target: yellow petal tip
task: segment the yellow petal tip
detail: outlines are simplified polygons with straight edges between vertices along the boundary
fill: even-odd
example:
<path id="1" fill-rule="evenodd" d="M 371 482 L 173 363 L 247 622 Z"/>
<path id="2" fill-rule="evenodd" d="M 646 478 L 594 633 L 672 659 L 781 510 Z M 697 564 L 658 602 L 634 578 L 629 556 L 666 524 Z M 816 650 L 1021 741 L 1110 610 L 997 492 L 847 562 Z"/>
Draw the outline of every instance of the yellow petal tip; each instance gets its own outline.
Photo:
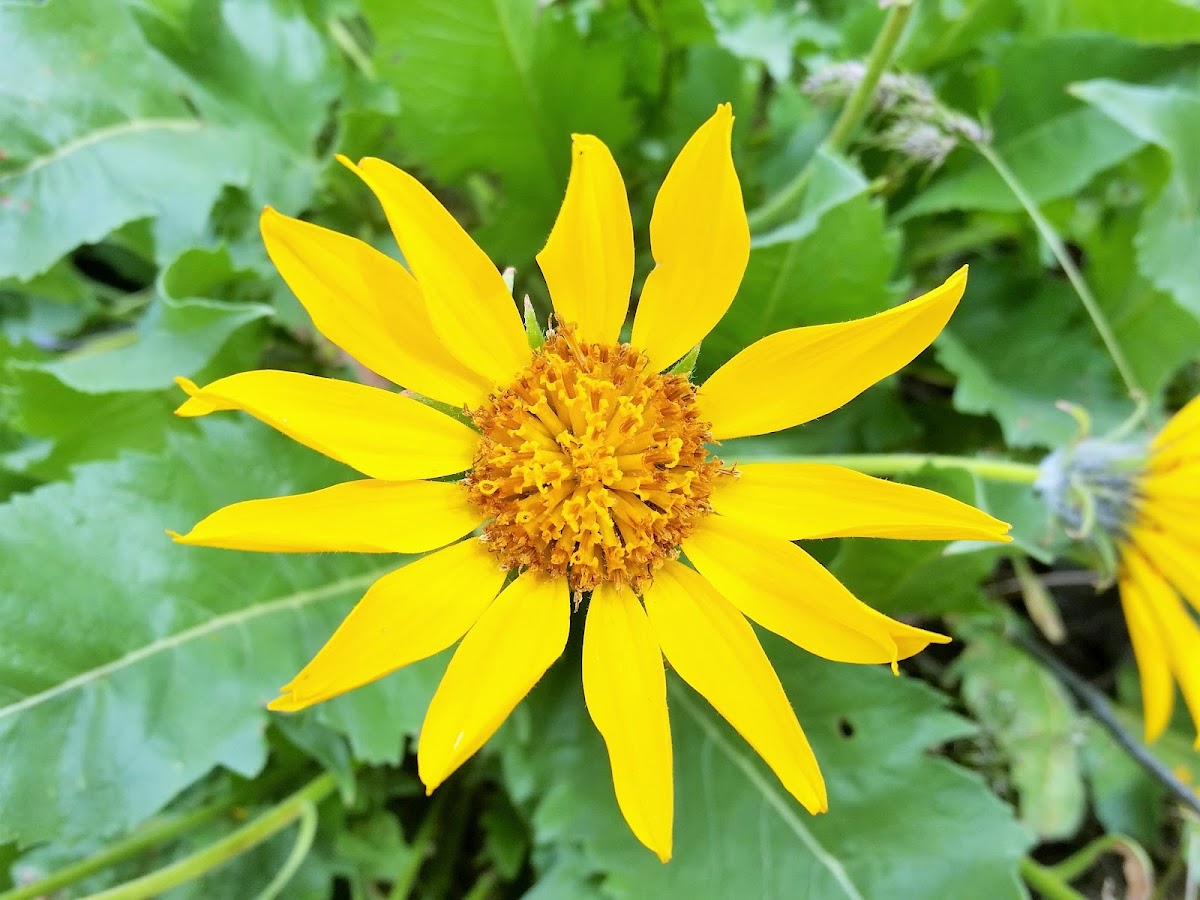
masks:
<path id="1" fill-rule="evenodd" d="M 174 542 L 179 543 L 186 543 L 185 536 L 173 530 L 168 529 L 164 532 L 171 537 Z"/>
<path id="2" fill-rule="evenodd" d="M 267 709 L 276 712 L 296 712 L 303 708 L 303 704 L 297 703 L 293 694 L 286 693 L 267 703 Z"/>
<path id="3" fill-rule="evenodd" d="M 175 384 L 182 388 L 191 398 L 196 396 L 202 391 L 191 379 L 181 376 L 179 376 L 173 379 Z"/>
<path id="4" fill-rule="evenodd" d="M 336 154 L 335 159 L 337 162 L 352 172 L 362 177 L 362 173 L 358 165 L 343 154 Z"/>

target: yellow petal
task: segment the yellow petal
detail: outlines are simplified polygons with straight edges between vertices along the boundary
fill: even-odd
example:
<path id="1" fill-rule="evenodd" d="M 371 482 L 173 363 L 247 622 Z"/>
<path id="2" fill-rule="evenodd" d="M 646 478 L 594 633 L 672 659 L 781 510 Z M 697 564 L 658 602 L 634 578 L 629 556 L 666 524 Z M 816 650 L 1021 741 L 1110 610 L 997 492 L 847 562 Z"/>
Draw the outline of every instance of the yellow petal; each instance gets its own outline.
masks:
<path id="1" fill-rule="evenodd" d="M 302 444 L 374 478 L 399 481 L 448 475 L 470 468 L 480 436 L 465 425 L 409 397 L 365 385 L 291 372 L 261 370 L 232 375 L 200 388 L 186 378 L 175 379 L 191 398 L 175 411 L 182 417 L 202 416 L 218 410 L 242 410 Z"/>
<path id="2" fill-rule="evenodd" d="M 970 506 L 934 491 L 875 478 L 838 466 L 810 463 L 755 463 L 738 465 L 738 478 L 720 478 L 715 482 L 711 501 L 717 513 L 786 540 L 857 536 L 917 540 L 963 540 L 1010 541 L 1006 534 L 1010 526 Z"/>
<path id="3" fill-rule="evenodd" d="M 619 591 L 604 583 L 592 593 L 588 609 L 583 648 L 583 686 L 587 707 L 607 746 L 618 804 L 633 833 L 665 863 L 670 859 L 672 847 L 673 795 L 672 753 L 663 662 L 658 642 L 639 600 L 630 589 Z"/>
<path id="4" fill-rule="evenodd" d="M 891 663 L 913 655 L 932 643 L 948 643 L 950 638 L 890 619 L 858 600 L 831 574 L 803 550 L 790 542 L 757 532 L 721 515 L 712 515 L 702 521 L 694 534 L 682 543 L 683 551 L 704 577 L 748 618 L 816 655 L 836 661 L 856 663 Z"/>
<path id="5" fill-rule="evenodd" d="M 1178 511 L 1200 508 L 1200 467 L 1179 459 L 1169 468 L 1151 468 L 1140 481 L 1139 490 L 1146 502 L 1144 506 L 1149 509 L 1161 508 Z M 1190 511 L 1187 516 L 1192 524 L 1192 529 L 1200 538 L 1200 523 Z"/>
<path id="6" fill-rule="evenodd" d="M 964 265 L 941 286 L 919 298 L 879 314 L 859 320 L 792 329 L 769 335 L 740 352 L 714 373 L 697 393 L 702 418 L 712 422 L 715 440 L 768 433 L 804 423 L 840 407 L 872 385 L 911 362 L 940 333 L 956 307 L 966 285 L 967 269 Z"/>
<path id="7" fill-rule="evenodd" d="M 1119 594 L 1140 677 L 1143 702 L 1145 739 L 1149 743 L 1155 741 L 1169 724 L 1174 704 L 1174 686 L 1165 646 L 1143 586 L 1124 565 L 1119 580 Z"/>
<path id="8" fill-rule="evenodd" d="M 363 158 L 357 167 L 344 158 L 340 159 L 366 182 L 382 205 L 400 248 L 422 291 L 431 321 L 444 346 L 462 363 L 486 378 L 491 385 L 507 385 L 528 362 L 531 354 L 517 307 L 499 271 L 441 203 L 416 179 L 381 159 Z"/>
<path id="9" fill-rule="evenodd" d="M 1137 552 L 1127 550 L 1121 560 L 1129 579 L 1137 583 L 1153 618 L 1171 671 L 1179 685 L 1192 719 L 1200 733 L 1200 628 L 1179 599 L 1176 593 L 1154 566 Z"/>
<path id="10" fill-rule="evenodd" d="M 1194 398 L 1173 416 L 1155 438 L 1152 444 L 1151 468 L 1156 470 L 1170 468 L 1185 460 L 1200 457 L 1200 396 Z"/>
<path id="11" fill-rule="evenodd" d="M 478 540 L 468 539 L 402 567 L 376 581 L 310 663 L 290 683 L 281 688 L 281 696 L 268 705 L 277 711 L 296 711 L 364 685 L 409 664 L 438 653 L 453 644 L 473 625 L 499 592 L 505 576 L 494 555 Z"/>
<path id="12" fill-rule="evenodd" d="M 656 367 L 665 368 L 680 358 L 707 335 L 729 308 L 741 282 L 749 256 L 750 237 L 741 190 L 731 155 L 732 113 L 730 104 L 721 104 L 713 116 L 695 132 L 676 158 L 657 196 L 650 226 L 651 247 L 656 266 L 646 280 L 636 311 L 631 343 L 646 352 Z"/>
<path id="13" fill-rule="evenodd" d="M 1167 578 L 1176 589 L 1200 612 L 1200 565 L 1196 551 L 1199 542 L 1186 539 L 1193 522 L 1165 511 L 1160 504 L 1145 504 L 1144 515 L 1149 521 L 1148 525 L 1131 529 L 1130 541 L 1157 571 Z"/>
<path id="14" fill-rule="evenodd" d="M 311 493 L 247 501 L 226 506 L 203 519 L 187 535 L 173 535 L 178 543 L 249 551 L 292 552 L 420 553 L 440 547 L 463 536 L 481 523 L 483 516 L 469 500 L 461 484 L 445 482 L 362 480 L 340 484 Z"/>
<path id="15" fill-rule="evenodd" d="M 811 813 L 825 812 L 829 805 L 819 766 L 780 683 L 750 624 L 704 578 L 678 562 L 667 562 L 645 595 L 646 610 L 663 652 L 671 666 L 733 726 L 773 770 L 787 790 Z"/>
<path id="16" fill-rule="evenodd" d="M 572 166 L 564 201 L 546 244 L 537 259 L 548 285 L 557 315 L 562 322 L 577 324 L 579 337 L 586 342 L 616 344 L 629 305 L 634 269 L 633 230 L 624 182 L 608 148 L 592 135 L 573 135 Z"/>
<path id="17" fill-rule="evenodd" d="M 360 240 L 280 214 L 268 206 L 261 215 L 261 232 L 270 258 L 321 332 L 336 345 L 376 373 L 421 394 L 455 406 L 479 405 L 486 397 L 491 385 L 457 360 L 442 345 L 435 333 L 417 283 L 402 265 Z"/>
<path id="18" fill-rule="evenodd" d="M 418 742 L 418 772 L 429 794 L 485 743 L 564 650 L 570 627 L 570 601 L 565 579 L 548 579 L 528 571 L 507 587 L 485 611 L 457 649 L 429 707 Z"/>

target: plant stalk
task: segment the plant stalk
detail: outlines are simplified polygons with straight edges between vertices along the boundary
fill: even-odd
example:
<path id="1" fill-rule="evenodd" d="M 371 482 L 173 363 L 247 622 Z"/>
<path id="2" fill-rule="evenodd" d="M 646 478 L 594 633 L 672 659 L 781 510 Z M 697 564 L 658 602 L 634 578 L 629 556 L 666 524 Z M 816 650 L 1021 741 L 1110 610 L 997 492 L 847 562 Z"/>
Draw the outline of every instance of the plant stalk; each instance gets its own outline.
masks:
<path id="1" fill-rule="evenodd" d="M 1125 355 L 1104 313 L 1052 224 L 1045 218 L 1037 204 L 1024 188 L 1013 172 L 990 144 L 979 142 L 974 144 L 975 148 L 993 168 L 1009 188 L 1030 218 L 1060 265 L 1092 321 L 1117 369 L 1129 395 L 1139 410 L 1144 412 L 1147 396 Z"/>
<path id="2" fill-rule="evenodd" d="M 166 867 L 92 896 L 89 900 L 141 900 L 159 895 L 175 887 L 194 880 L 219 867 L 278 833 L 304 815 L 306 811 L 335 790 L 336 782 L 332 774 L 325 772 L 257 818 L 212 844 Z"/>
<path id="3" fill-rule="evenodd" d="M 890 454 L 861 454 L 772 457 L 771 461 L 815 463 L 838 465 L 871 475 L 900 475 L 914 473 L 927 466 L 938 468 L 961 468 L 987 480 L 1033 485 L 1040 473 L 1037 465 L 1000 459 L 977 458 L 938 454 L 906 453 Z M 746 463 L 757 461 L 753 459 L 740 460 Z"/>
<path id="4" fill-rule="evenodd" d="M 1105 696 L 1062 662 L 1036 639 L 1017 634 L 1009 637 L 1017 646 L 1048 669 L 1071 690 L 1078 700 L 1109 733 L 1122 749 L 1152 777 L 1163 785 L 1181 805 L 1196 813 L 1200 813 L 1200 798 L 1140 741 L 1125 728 Z"/>
<path id="5" fill-rule="evenodd" d="M 51 873 L 47 877 L 0 894 L 0 900 L 29 900 L 50 895 L 62 888 L 82 880 L 102 870 L 118 864 L 149 848 L 168 843 L 228 811 L 234 803 L 234 798 L 222 798 L 185 813 L 151 823 L 146 827 L 90 857 Z"/>
<path id="6" fill-rule="evenodd" d="M 1020 873 L 1028 885 L 1033 888 L 1043 900 L 1087 900 L 1084 896 L 1072 888 L 1053 870 L 1038 863 L 1027 857 L 1021 860 L 1020 867 Z"/>
<path id="7" fill-rule="evenodd" d="M 846 102 L 821 146 L 823 150 L 834 153 L 841 152 L 847 147 L 869 112 L 878 82 L 890 63 L 912 11 L 912 0 L 895 0 L 867 58 L 864 76 Z M 792 212 L 805 193 L 813 168 L 814 156 L 791 181 L 762 205 L 747 215 L 751 233 L 757 233 L 779 224 Z"/>

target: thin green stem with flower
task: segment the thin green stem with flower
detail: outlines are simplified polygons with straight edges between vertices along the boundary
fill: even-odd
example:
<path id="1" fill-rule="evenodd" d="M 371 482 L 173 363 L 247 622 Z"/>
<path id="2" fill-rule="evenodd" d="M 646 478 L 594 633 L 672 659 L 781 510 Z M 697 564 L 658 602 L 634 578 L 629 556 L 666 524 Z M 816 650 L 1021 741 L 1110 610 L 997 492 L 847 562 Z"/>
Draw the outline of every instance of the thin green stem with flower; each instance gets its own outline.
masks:
<path id="1" fill-rule="evenodd" d="M 1067 250 L 1061 237 L 1003 159 L 989 143 L 981 141 L 974 144 L 976 149 L 992 167 L 1012 192 L 1032 221 L 1063 270 L 1096 328 L 1126 387 L 1127 391 L 1137 406 L 1133 419 L 1134 425 L 1145 412 L 1147 396 L 1123 351 L 1103 311 Z"/>
<path id="2" fill-rule="evenodd" d="M 869 113 L 878 83 L 890 63 L 912 11 L 912 0 L 895 0 L 867 58 L 865 73 L 846 102 L 821 146 L 823 150 L 836 153 L 845 149 Z M 792 180 L 761 206 L 749 213 L 747 217 L 752 233 L 761 232 L 782 222 L 795 208 L 805 193 L 813 168 L 814 156 Z"/>

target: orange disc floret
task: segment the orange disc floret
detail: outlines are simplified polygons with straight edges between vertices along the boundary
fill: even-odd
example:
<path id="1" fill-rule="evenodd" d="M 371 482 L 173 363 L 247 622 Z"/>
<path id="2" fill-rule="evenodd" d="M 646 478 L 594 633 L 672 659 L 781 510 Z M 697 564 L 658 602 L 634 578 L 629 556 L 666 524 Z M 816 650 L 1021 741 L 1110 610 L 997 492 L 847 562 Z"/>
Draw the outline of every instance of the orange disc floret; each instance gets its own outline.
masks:
<path id="1" fill-rule="evenodd" d="M 611 345 L 579 343 L 570 324 L 557 328 L 512 384 L 494 393 L 470 415 L 483 435 L 466 483 L 471 500 L 492 519 L 483 536 L 505 565 L 567 578 L 573 591 L 588 591 L 607 581 L 641 591 L 710 509 L 709 498 L 713 479 L 721 470 L 721 461 L 707 458 L 710 424 L 699 420 L 694 390 L 686 376 L 655 372 L 645 354 L 625 344 Z"/>

